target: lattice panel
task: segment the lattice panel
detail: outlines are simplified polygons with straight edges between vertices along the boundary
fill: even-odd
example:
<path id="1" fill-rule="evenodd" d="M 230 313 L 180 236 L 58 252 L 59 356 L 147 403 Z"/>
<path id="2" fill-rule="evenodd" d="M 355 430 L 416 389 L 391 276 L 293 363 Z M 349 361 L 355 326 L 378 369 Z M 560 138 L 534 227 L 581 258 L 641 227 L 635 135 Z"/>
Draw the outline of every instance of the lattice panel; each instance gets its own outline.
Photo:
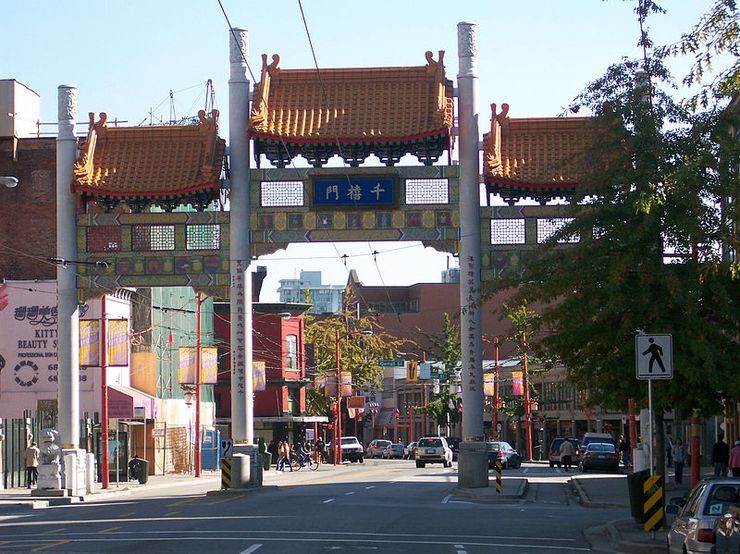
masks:
<path id="1" fill-rule="evenodd" d="M 565 226 L 571 223 L 575 219 L 571 218 L 552 218 L 548 219 L 537 219 L 537 243 L 543 243 Z M 580 239 L 577 234 L 558 241 L 560 243 L 577 243 Z"/>
<path id="2" fill-rule="evenodd" d="M 107 226 L 91 227 L 87 228 L 86 240 L 87 239 L 87 252 L 116 252 L 121 251 L 121 230 L 120 226 L 112 226 Z"/>
<path id="3" fill-rule="evenodd" d="M 154 225 L 137 225 L 132 227 L 132 250 L 137 251 L 159 251 L 174 250 L 175 246 L 175 225 L 160 226 Z"/>
<path id="4" fill-rule="evenodd" d="M 491 234 L 490 236 L 491 244 L 525 244 L 525 219 L 520 218 L 514 219 L 494 219 L 490 220 L 491 226 Z"/>
<path id="5" fill-rule="evenodd" d="M 405 179 L 405 186 L 406 195 L 405 200 L 406 204 L 449 204 L 449 184 L 448 179 L 442 178 L 435 179 Z"/>
<path id="6" fill-rule="evenodd" d="M 260 201 L 262 207 L 281 207 L 304 206 L 304 190 L 302 181 L 261 181 L 260 189 L 261 193 L 261 197 Z"/>
<path id="7" fill-rule="evenodd" d="M 186 228 L 187 233 L 186 242 L 186 248 L 189 250 L 216 250 L 220 249 L 220 225 L 188 225 Z"/>

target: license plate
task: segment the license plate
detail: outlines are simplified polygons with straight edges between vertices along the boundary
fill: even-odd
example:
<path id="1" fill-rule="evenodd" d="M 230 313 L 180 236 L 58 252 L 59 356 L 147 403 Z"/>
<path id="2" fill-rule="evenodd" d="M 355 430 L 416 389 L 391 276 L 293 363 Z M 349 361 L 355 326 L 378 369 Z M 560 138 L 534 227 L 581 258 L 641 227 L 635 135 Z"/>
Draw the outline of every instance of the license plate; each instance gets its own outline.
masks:
<path id="1" fill-rule="evenodd" d="M 435 449 L 426 449 L 425 453 L 428 454 L 435 454 Z"/>
<path id="2" fill-rule="evenodd" d="M 599 459 L 606 459 L 607 457 L 607 455 L 604 455 L 600 454 L 596 456 Z"/>

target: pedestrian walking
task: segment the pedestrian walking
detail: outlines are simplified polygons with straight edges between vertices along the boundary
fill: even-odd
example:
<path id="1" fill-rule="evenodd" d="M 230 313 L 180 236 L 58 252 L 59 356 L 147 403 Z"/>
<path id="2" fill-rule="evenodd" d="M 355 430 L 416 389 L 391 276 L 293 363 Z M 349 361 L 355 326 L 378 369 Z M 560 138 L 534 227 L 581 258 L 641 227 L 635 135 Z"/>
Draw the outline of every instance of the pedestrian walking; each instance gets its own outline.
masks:
<path id="1" fill-rule="evenodd" d="M 675 473 L 675 484 L 682 484 L 683 480 L 683 469 L 687 460 L 687 452 L 686 448 L 683 444 L 681 438 L 676 438 L 672 450 L 672 455 Z"/>
<path id="2" fill-rule="evenodd" d="M 568 440 L 563 440 L 559 450 L 560 455 L 562 464 L 566 472 L 569 472 L 572 462 L 572 458 L 575 453 L 575 450 L 572 443 Z"/>
<path id="3" fill-rule="evenodd" d="M 732 477 L 740 477 L 740 437 L 738 437 L 735 442 L 733 447 L 730 453 L 729 460 L 729 466 L 732 472 Z"/>
<path id="4" fill-rule="evenodd" d="M 714 467 L 714 476 L 727 476 L 727 471 L 729 459 L 729 445 L 723 441 L 724 435 L 723 433 L 719 433 L 717 442 L 713 444 L 712 451 L 711 462 Z"/>
<path id="5" fill-rule="evenodd" d="M 630 446 L 629 441 L 622 436 L 620 436 L 619 449 L 624 467 L 626 468 L 630 466 Z"/>
<path id="6" fill-rule="evenodd" d="M 277 471 L 283 471 L 286 464 L 290 469 L 291 473 L 293 471 L 292 467 L 290 463 L 290 447 L 287 441 L 280 440 L 278 444 L 278 454 Z"/>
<path id="7" fill-rule="evenodd" d="M 27 447 L 24 453 L 24 459 L 26 470 L 26 478 L 27 488 L 32 488 L 32 485 L 37 485 L 38 474 L 38 470 L 40 451 L 35 442 L 31 442 L 31 445 Z"/>

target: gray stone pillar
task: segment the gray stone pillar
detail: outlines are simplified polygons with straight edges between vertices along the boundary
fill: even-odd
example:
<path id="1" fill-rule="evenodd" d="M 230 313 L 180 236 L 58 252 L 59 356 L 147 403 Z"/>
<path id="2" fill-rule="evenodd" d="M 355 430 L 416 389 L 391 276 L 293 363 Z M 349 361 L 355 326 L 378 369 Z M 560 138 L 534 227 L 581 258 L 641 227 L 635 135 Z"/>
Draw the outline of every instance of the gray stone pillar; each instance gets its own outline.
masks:
<path id="1" fill-rule="evenodd" d="M 77 261 L 75 200 L 70 187 L 77 155 L 77 141 L 74 134 L 77 111 L 77 90 L 75 86 L 61 85 L 58 89 L 58 135 L 56 141 L 56 209 L 57 233 L 56 256 L 71 264 L 60 263 L 57 267 L 58 354 L 58 427 L 63 449 L 76 449 L 79 445 L 79 318 L 75 262 Z"/>
<path id="2" fill-rule="evenodd" d="M 463 409 L 462 436 L 458 460 L 459 476 L 458 486 L 466 488 L 488 486 L 487 462 L 485 454 L 485 439 L 483 431 L 482 327 L 481 302 L 480 180 L 480 158 L 479 153 L 477 47 L 475 24 L 462 22 L 458 26 L 458 54 L 459 60 L 458 93 L 460 179 L 460 211 L 461 227 L 460 260 L 461 339 L 462 360 L 461 377 Z"/>
<path id="3" fill-rule="evenodd" d="M 250 263 L 249 208 L 249 139 L 247 130 L 249 115 L 249 81 L 247 77 L 247 30 L 232 28 L 229 32 L 230 49 L 229 114 L 230 198 L 230 263 L 231 279 L 230 302 L 231 352 L 231 402 L 232 436 L 234 444 L 254 444 L 254 435 L 252 363 L 252 284 Z"/>

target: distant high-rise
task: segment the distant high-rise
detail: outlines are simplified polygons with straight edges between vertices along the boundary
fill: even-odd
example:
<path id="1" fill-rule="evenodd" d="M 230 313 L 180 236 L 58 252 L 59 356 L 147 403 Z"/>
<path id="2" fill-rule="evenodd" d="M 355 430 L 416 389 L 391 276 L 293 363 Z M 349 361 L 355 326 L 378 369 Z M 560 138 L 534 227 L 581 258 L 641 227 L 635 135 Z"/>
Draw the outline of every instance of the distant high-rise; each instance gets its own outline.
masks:
<path id="1" fill-rule="evenodd" d="M 321 283 L 321 271 L 300 271 L 300 279 L 281 279 L 278 290 L 280 303 L 307 303 L 313 306 L 308 312 L 314 314 L 333 313 L 341 313 L 345 285 L 326 285 Z"/>

